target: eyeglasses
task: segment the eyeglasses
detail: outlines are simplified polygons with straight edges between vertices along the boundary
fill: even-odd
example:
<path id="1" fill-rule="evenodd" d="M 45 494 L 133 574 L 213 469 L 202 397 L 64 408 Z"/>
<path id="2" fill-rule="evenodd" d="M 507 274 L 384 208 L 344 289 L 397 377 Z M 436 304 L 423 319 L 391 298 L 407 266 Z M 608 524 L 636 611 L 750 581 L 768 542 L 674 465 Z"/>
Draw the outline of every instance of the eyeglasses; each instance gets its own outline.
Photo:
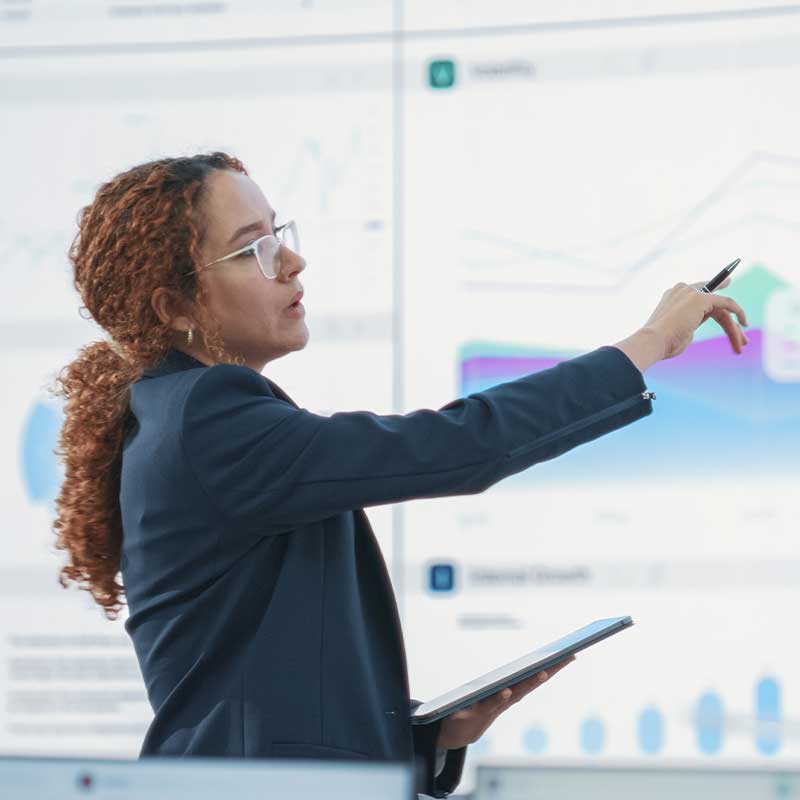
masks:
<path id="1" fill-rule="evenodd" d="M 297 226 L 293 219 L 286 223 L 275 228 L 273 234 L 268 234 L 260 237 L 249 244 L 235 251 L 202 266 L 199 269 L 184 273 L 188 275 L 229 259 L 237 257 L 243 257 L 254 254 L 262 274 L 269 279 L 277 278 L 281 265 L 281 250 L 284 245 L 298 255 L 300 247 Z"/>

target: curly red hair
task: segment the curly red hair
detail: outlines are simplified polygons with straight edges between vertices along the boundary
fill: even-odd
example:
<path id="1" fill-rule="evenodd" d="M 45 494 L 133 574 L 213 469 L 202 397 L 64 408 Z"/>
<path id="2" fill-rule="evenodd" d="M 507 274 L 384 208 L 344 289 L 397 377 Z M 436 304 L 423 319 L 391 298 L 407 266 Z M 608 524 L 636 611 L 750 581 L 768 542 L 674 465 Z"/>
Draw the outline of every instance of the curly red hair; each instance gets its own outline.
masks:
<path id="1" fill-rule="evenodd" d="M 68 558 L 60 573 L 60 584 L 66 587 L 72 582 L 89 591 L 108 617 L 115 618 L 124 604 L 124 589 L 119 578 L 123 530 L 119 502 L 122 444 L 134 421 L 129 408 L 130 386 L 146 368 L 160 362 L 171 345 L 174 332 L 155 313 L 149 300 L 154 289 L 165 285 L 187 300 L 202 306 L 205 295 L 192 270 L 198 268 L 205 224 L 202 205 L 207 176 L 214 170 L 232 170 L 248 174 L 241 161 L 221 151 L 187 157 L 160 159 L 132 167 L 100 186 L 93 201 L 78 212 L 78 231 L 68 251 L 76 287 L 89 314 L 112 338 L 82 347 L 77 358 L 61 370 L 51 391 L 65 398 L 65 416 L 56 453 L 65 465 L 65 475 L 56 504 L 56 548 L 67 551 Z M 206 348 L 220 363 L 240 361 L 226 352 L 218 328 L 202 332 Z"/>

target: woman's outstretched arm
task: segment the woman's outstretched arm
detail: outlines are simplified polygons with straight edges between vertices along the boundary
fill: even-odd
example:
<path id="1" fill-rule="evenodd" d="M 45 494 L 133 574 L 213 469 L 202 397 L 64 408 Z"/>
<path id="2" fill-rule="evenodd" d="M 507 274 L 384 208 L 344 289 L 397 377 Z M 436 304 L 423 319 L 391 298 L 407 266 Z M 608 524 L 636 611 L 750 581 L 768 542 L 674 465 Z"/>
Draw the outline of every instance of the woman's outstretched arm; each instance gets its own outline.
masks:
<path id="1" fill-rule="evenodd" d="M 508 476 L 553 457 L 650 414 L 653 406 L 641 372 L 618 347 L 606 346 L 547 369 L 454 401 L 437 410 L 423 409 L 403 415 L 379 415 L 363 410 L 320 416 L 274 397 L 266 379 L 248 367 L 217 365 L 202 372 L 185 400 L 182 434 L 185 453 L 196 476 L 219 510 L 233 521 L 265 531 L 286 529 L 351 509 L 418 498 L 478 493 Z"/>

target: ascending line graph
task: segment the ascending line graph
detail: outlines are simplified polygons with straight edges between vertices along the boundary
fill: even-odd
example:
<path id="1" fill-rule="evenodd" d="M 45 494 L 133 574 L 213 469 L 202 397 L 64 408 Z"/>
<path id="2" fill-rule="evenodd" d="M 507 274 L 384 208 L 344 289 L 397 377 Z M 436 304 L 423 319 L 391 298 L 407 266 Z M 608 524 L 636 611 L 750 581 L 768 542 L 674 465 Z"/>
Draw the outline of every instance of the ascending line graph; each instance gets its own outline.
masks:
<path id="1" fill-rule="evenodd" d="M 278 181 L 279 197 L 288 198 L 300 186 L 311 190 L 308 195 L 315 198 L 315 204 L 322 215 L 331 210 L 331 200 L 347 178 L 351 179 L 359 161 L 363 159 L 364 145 L 362 132 L 355 128 L 349 135 L 344 152 L 337 156 L 327 151 L 323 142 L 315 138 L 305 138 L 298 143 L 295 151 L 289 160 L 285 175 Z"/>
<path id="2" fill-rule="evenodd" d="M 544 288 L 558 291 L 578 288 L 614 292 L 665 259 L 719 242 L 725 251 L 746 241 L 748 250 L 774 262 L 778 253 L 796 252 L 800 237 L 800 158 L 755 151 L 739 164 L 707 194 L 687 208 L 612 235 L 604 239 L 564 249 L 542 246 L 474 229 L 464 229 L 461 234 L 463 278 L 465 285 L 483 288 Z"/>

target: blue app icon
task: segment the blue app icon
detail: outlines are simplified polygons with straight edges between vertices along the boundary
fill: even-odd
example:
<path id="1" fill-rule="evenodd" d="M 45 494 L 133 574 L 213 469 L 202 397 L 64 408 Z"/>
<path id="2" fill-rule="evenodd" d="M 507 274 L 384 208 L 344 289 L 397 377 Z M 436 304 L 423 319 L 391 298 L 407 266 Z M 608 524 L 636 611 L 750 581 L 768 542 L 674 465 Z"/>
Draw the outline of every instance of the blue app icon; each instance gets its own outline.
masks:
<path id="1" fill-rule="evenodd" d="M 449 592 L 454 590 L 455 586 L 455 572 L 453 564 L 432 564 L 429 569 L 429 589 L 433 592 Z"/>

